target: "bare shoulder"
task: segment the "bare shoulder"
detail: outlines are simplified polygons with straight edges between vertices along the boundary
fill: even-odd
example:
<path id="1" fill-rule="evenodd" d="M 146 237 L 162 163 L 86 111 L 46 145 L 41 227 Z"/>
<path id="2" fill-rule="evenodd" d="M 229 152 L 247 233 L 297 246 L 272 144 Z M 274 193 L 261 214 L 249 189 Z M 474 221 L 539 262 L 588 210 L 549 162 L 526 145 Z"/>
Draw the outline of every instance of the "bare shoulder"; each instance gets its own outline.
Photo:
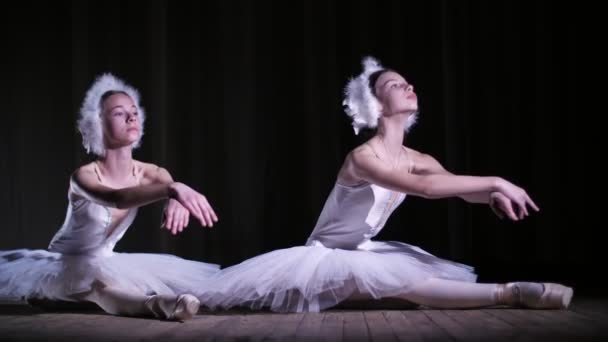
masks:
<path id="1" fill-rule="evenodd" d="M 368 173 L 369 170 L 378 160 L 372 148 L 367 144 L 363 144 L 352 150 L 346 157 L 343 165 L 338 176 L 338 180 L 340 183 L 348 185 L 353 184 L 357 184 L 366 178 L 363 176 Z"/>
<path id="2" fill-rule="evenodd" d="M 431 174 L 442 173 L 442 174 L 447 172 L 443 166 L 439 162 L 436 158 L 429 154 L 417 151 L 413 149 L 405 147 L 408 151 L 409 155 L 412 159 L 413 163 L 413 172 L 419 174 Z"/>
<path id="3" fill-rule="evenodd" d="M 158 172 L 159 169 L 161 169 L 161 167 L 152 163 L 150 163 L 134 160 L 136 167 L 137 167 L 143 171 L 145 173 L 149 173 Z"/>
<path id="4" fill-rule="evenodd" d="M 352 163 L 354 167 L 358 166 L 367 161 L 371 158 L 375 158 L 376 155 L 371 146 L 367 144 L 362 144 L 354 149 L 348 154 L 346 158 L 346 162 Z"/>
<path id="5" fill-rule="evenodd" d="M 403 146 L 406 150 L 408 153 L 408 155 L 415 159 L 423 160 L 426 159 L 431 156 L 427 154 L 414 149 L 410 147 L 404 146 Z"/>
<path id="6" fill-rule="evenodd" d="M 94 179 L 96 177 L 95 172 L 94 166 L 94 162 L 93 162 L 83 165 L 78 168 L 73 172 L 72 176 L 77 182 L 81 184 Z"/>
<path id="7" fill-rule="evenodd" d="M 403 146 L 406 151 L 407 151 L 408 155 L 409 156 L 415 160 L 422 161 L 435 160 L 435 158 L 429 154 L 422 152 L 407 146 Z"/>
<path id="8" fill-rule="evenodd" d="M 167 182 L 171 181 L 171 176 L 167 169 L 152 163 L 148 163 L 140 161 L 135 161 L 137 168 L 140 169 L 143 175 L 143 181 L 146 183 L 151 184 L 149 183 Z"/>
<path id="9" fill-rule="evenodd" d="M 74 172 L 74 174 L 76 174 L 89 173 L 94 172 L 94 162 L 90 162 L 92 163 L 85 164 L 77 168 Z"/>
<path id="10" fill-rule="evenodd" d="M 92 162 L 81 166 L 74 171 L 71 176 L 72 180 L 81 188 L 84 189 L 90 193 L 94 191 L 99 189 L 101 185 L 99 179 L 95 166 L 95 162 Z"/>

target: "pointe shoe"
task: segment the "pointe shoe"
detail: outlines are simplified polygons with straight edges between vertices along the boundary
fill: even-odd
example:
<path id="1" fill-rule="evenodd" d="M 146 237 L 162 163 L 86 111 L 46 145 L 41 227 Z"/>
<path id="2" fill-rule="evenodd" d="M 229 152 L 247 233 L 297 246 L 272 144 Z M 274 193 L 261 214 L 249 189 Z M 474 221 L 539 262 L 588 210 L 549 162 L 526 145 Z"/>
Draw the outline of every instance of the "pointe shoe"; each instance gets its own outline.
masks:
<path id="1" fill-rule="evenodd" d="M 176 306 L 171 319 L 182 321 L 190 319 L 198 312 L 200 306 L 200 302 L 195 296 L 188 294 L 184 294 L 179 296 L 178 295 Z"/>
<path id="2" fill-rule="evenodd" d="M 146 307 L 158 318 L 163 318 L 169 320 L 184 321 L 192 318 L 198 311 L 200 305 L 200 301 L 192 295 L 188 294 L 183 294 L 176 297 L 175 296 L 161 295 L 154 295 L 148 298 L 145 303 Z"/>
<path id="3" fill-rule="evenodd" d="M 552 283 L 516 282 L 503 285 L 498 295 L 499 303 L 511 306 L 519 306 L 527 308 L 542 309 L 566 309 L 570 304 L 573 294 L 573 289 L 560 284 Z"/>

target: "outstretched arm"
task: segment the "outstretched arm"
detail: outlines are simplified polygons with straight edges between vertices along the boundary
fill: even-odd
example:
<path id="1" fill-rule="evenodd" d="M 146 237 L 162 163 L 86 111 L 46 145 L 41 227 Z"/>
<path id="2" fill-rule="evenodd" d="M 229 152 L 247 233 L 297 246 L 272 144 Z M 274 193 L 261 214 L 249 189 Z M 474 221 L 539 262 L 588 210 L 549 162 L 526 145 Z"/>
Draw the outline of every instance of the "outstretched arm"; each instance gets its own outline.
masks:
<path id="1" fill-rule="evenodd" d="M 480 194 L 487 194 L 498 192 L 505 196 L 518 211 L 518 217 L 522 218 L 528 214 L 527 207 L 528 205 L 538 211 L 537 207 L 524 190 L 499 177 L 487 177 L 454 175 L 446 171 L 433 173 L 433 167 L 426 168 L 416 165 L 416 172 L 409 173 L 399 169 L 394 169 L 383 163 L 367 148 L 363 147 L 352 152 L 349 157 L 348 166 L 357 178 L 394 190 L 431 199 L 435 198 L 458 197 L 467 198 L 471 200 L 480 200 Z M 488 198 L 485 203 L 489 202 Z"/>
<path id="2" fill-rule="evenodd" d="M 196 192 L 195 196 L 191 199 L 190 208 L 188 208 L 188 203 L 182 203 L 176 199 L 170 198 L 164 210 L 164 219 L 162 225 L 171 231 L 174 235 L 182 230 L 189 224 L 189 213 L 190 209 L 200 209 L 200 215 L 204 219 L 200 221 L 202 225 L 212 227 L 214 222 L 218 221 L 217 216 L 205 196 Z M 151 164 L 144 164 L 144 180 L 152 184 L 171 184 L 175 183 L 170 173 L 164 168 Z M 196 218 L 200 217 L 194 213 L 193 214 Z M 182 185 L 179 182 L 177 186 Z"/>
<path id="3" fill-rule="evenodd" d="M 95 173 L 92 169 L 85 167 L 81 167 L 72 176 L 76 184 L 86 192 L 92 199 L 100 202 L 106 205 L 122 209 L 142 206 L 162 199 L 169 198 L 170 194 L 170 185 L 157 183 L 131 187 L 116 189 L 105 186 L 99 182 Z"/>
<path id="4" fill-rule="evenodd" d="M 528 215 L 526 204 L 538 212 L 539 209 L 526 193 L 523 197 L 523 207 L 521 203 L 511 201 L 507 196 L 500 191 L 485 191 L 481 192 L 461 195 L 459 197 L 470 203 L 477 203 L 488 204 L 496 215 L 500 218 L 504 218 L 506 216 L 515 221 L 522 219 Z M 419 172 L 426 174 L 445 174 L 452 175 L 452 173 L 446 170 L 436 159 L 429 155 L 418 153 Z M 503 187 L 501 188 L 516 187 L 505 180 L 501 180 Z"/>
<path id="5" fill-rule="evenodd" d="M 405 172 L 401 169 L 392 168 L 378 159 L 371 151 L 364 147 L 352 152 L 350 158 L 350 166 L 354 175 L 358 178 L 387 188 L 417 196 L 433 199 L 440 198 L 452 197 L 490 191 L 497 191 L 499 188 L 499 177 L 493 177 L 458 176 L 446 173 L 409 173 Z"/>
<path id="6" fill-rule="evenodd" d="M 170 176 L 166 170 L 156 167 L 158 169 L 155 174 L 150 174 L 148 170 L 144 170 L 144 177 L 141 185 L 117 189 L 107 187 L 99 183 L 93 170 L 85 166 L 77 170 L 73 176 L 76 184 L 95 200 L 97 200 L 107 205 L 119 208 L 129 208 L 141 206 L 160 200 L 170 198 L 175 199 L 200 221 L 203 226 L 211 225 L 213 221 L 217 221 L 217 217 L 204 196 L 186 185 L 178 182 L 171 182 Z"/>
<path id="7" fill-rule="evenodd" d="M 417 153 L 416 164 L 416 169 L 417 173 L 422 174 L 433 174 L 454 175 L 446 169 L 432 156 L 427 154 Z M 464 194 L 457 196 L 470 203 L 474 203 L 489 204 L 491 191 L 484 191 L 480 192 Z"/>

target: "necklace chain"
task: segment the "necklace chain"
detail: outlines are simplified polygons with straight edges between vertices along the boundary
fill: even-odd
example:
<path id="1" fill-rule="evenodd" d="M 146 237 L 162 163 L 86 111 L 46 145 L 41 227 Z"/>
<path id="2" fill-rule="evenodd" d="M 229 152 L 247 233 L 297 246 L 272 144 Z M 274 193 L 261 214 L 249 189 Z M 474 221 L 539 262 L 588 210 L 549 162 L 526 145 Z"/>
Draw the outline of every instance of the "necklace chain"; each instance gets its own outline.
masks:
<path id="1" fill-rule="evenodd" d="M 402 148 L 400 148 L 397 156 L 395 161 L 392 162 L 393 166 L 393 168 L 397 168 L 399 164 L 401 158 Z M 391 156 L 391 154 L 388 149 L 383 138 L 379 139 L 381 140 L 384 148 L 386 152 L 389 157 Z"/>

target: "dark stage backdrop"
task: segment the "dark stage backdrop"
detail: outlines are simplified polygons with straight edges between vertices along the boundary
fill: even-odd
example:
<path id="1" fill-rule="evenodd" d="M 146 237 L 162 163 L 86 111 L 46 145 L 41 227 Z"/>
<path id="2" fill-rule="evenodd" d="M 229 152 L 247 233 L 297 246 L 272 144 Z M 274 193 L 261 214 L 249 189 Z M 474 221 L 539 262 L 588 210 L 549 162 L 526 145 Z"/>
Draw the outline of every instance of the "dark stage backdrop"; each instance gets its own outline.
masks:
<path id="1" fill-rule="evenodd" d="M 417 88 L 422 115 L 406 144 L 434 156 L 453 172 L 474 175 L 500 175 L 526 188 L 543 210 L 520 223 L 499 221 L 486 206 L 467 204 L 457 199 L 431 200 L 410 197 L 394 215 L 377 239 L 405 241 L 441 256 L 476 266 L 482 281 L 520 279 L 563 281 L 571 285 L 587 285 L 590 280 L 580 268 L 593 260 L 591 227 L 584 210 L 580 147 L 574 134 L 585 124 L 571 120 L 579 105 L 575 86 L 578 82 L 577 24 L 573 6 L 552 2 L 422 1 L 221 1 L 20 1 L 2 9 L 0 116 L 0 216 L 3 222 L 0 249 L 45 248 L 65 217 L 69 173 L 92 158 L 84 153 L 75 123 L 82 98 L 97 74 L 110 71 L 140 89 L 148 115 L 143 145 L 135 154 L 136 158 L 166 167 L 177 178 L 206 194 L 221 219 L 214 229 L 203 229 L 193 220 L 185 233 L 175 237 L 160 229 L 161 204 L 141 208 L 135 223 L 116 248 L 120 251 L 166 253 L 227 266 L 272 249 L 302 245 L 313 228 L 345 155 L 364 139 L 354 135 L 340 102 L 346 79 L 360 72 L 360 59 L 368 54 L 377 57 L 382 63 L 402 72 Z"/>

